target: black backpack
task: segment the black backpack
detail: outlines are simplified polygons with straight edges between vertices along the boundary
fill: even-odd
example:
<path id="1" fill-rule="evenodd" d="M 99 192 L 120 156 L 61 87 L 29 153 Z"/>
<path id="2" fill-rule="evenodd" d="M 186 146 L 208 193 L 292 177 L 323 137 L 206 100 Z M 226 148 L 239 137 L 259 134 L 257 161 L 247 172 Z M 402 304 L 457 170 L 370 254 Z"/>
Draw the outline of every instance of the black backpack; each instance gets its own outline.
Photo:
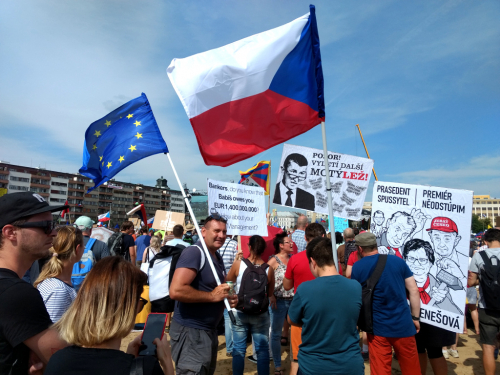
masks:
<path id="1" fill-rule="evenodd" d="M 481 273 L 480 282 L 481 290 L 484 300 L 486 309 L 496 310 L 500 310 L 500 260 L 497 256 L 493 255 L 497 260 L 497 264 L 493 265 L 485 250 L 479 252 L 484 262 L 484 268 Z"/>
<path id="2" fill-rule="evenodd" d="M 260 265 L 254 265 L 247 259 L 241 259 L 248 266 L 243 273 L 238 295 L 238 302 L 236 309 L 250 315 L 257 315 L 268 311 L 269 302 L 268 297 L 268 278 L 266 271 L 269 266 L 266 262 Z"/>
<path id="3" fill-rule="evenodd" d="M 367 280 L 365 284 L 362 288 L 362 304 L 358 320 L 358 327 L 363 331 L 367 333 L 373 333 L 373 313 L 372 309 L 373 299 L 373 293 L 376 286 L 384 270 L 388 255 L 384 255 L 380 254 L 376 266 L 373 272 Z"/>
<path id="4" fill-rule="evenodd" d="M 195 244 L 194 243 L 193 236 L 191 233 L 186 233 L 183 238 L 182 240 L 187 243 L 191 245 Z"/>
<path id="5" fill-rule="evenodd" d="M 115 233 L 108 239 L 107 244 L 108 248 L 110 252 L 111 256 L 120 256 L 126 259 L 126 260 L 130 260 L 130 255 L 128 249 L 124 249 L 124 242 L 123 244 L 124 237 L 124 233 L 120 232 L 116 232 L 118 233 Z"/>
<path id="6" fill-rule="evenodd" d="M 347 267 L 347 265 L 349 257 L 352 252 L 358 251 L 355 241 L 346 241 L 345 243 L 344 262 L 345 270 Z"/>

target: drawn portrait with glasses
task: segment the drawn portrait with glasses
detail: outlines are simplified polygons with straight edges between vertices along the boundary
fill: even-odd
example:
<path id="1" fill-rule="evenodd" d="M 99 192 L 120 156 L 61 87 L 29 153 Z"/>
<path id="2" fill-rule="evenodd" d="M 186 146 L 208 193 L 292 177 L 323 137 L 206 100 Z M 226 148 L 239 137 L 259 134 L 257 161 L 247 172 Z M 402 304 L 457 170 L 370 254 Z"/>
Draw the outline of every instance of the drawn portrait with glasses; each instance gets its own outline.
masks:
<path id="1" fill-rule="evenodd" d="M 287 156 L 281 168 L 282 180 L 277 183 L 273 203 L 282 205 L 310 210 L 314 210 L 315 206 L 315 196 L 297 186 L 303 183 L 307 178 L 307 173 L 308 163 L 307 159 L 303 154 L 293 153 Z"/>

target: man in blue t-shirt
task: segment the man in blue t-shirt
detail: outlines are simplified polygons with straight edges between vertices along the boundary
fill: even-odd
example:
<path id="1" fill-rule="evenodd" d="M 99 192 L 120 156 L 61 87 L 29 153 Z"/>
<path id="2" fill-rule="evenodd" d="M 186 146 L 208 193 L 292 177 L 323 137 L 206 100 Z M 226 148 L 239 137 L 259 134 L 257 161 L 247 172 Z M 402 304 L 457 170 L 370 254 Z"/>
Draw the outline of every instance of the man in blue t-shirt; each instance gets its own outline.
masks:
<path id="1" fill-rule="evenodd" d="M 332 243 L 328 238 L 318 237 L 309 242 L 306 248 L 306 253 L 311 271 L 316 279 L 304 282 L 298 287 L 288 311 L 289 324 L 302 327 L 302 341 L 298 355 L 299 370 L 297 374 L 312 375 L 319 374 L 360 375 L 364 374 L 364 364 L 359 345 L 359 335 L 356 327 L 361 305 L 361 286 L 356 282 L 343 277 L 338 273 L 333 260 Z M 331 303 L 334 301 L 341 301 L 341 303 Z"/>
<path id="2" fill-rule="evenodd" d="M 177 373 L 188 374 L 206 374 L 213 375 L 216 367 L 218 342 L 217 327 L 223 316 L 224 305 L 223 300 L 227 298 L 231 307 L 235 307 L 238 300 L 237 295 L 229 296 L 229 286 L 224 283 L 218 286 L 202 247 L 201 241 L 199 241 L 192 246 L 185 248 L 179 257 L 169 291 L 171 299 L 176 300 L 175 310 L 170 330 L 172 357 L 175 363 Z M 224 244 L 226 237 L 226 220 L 217 214 L 213 214 L 207 218 L 201 232 L 220 281 L 224 282 L 226 274 L 223 261 L 217 250 Z"/>
<path id="3" fill-rule="evenodd" d="M 391 374 L 392 352 L 393 347 L 403 374 L 420 375 L 420 368 L 415 338 L 414 336 L 420 328 L 420 294 L 412 273 L 405 261 L 393 255 L 388 255 L 386 264 L 383 272 L 373 291 L 373 303 L 372 307 L 373 319 L 373 334 L 368 333 L 368 340 L 371 375 Z M 361 247 L 363 256 L 359 261 L 355 263 L 352 269 L 351 279 L 355 280 L 364 285 L 375 269 L 379 257 L 375 234 L 364 232 L 355 237 L 356 244 Z M 409 292 L 410 308 L 407 301 L 406 290 Z"/>
<path id="4" fill-rule="evenodd" d="M 148 233 L 148 228 L 147 226 L 143 226 L 139 232 L 140 236 L 135 240 L 136 250 L 136 263 L 139 267 L 142 263 L 143 255 L 145 249 L 150 246 L 151 237 Z"/>

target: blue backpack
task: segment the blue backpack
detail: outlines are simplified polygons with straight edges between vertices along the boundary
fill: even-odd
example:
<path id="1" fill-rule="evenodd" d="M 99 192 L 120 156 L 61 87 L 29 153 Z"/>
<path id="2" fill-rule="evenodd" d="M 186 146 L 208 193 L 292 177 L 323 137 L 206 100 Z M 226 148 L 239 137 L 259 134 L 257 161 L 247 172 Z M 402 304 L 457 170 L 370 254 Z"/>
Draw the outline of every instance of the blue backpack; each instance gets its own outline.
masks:
<path id="1" fill-rule="evenodd" d="M 91 249 L 97 239 L 90 238 L 85 247 L 81 260 L 74 264 L 71 280 L 74 288 L 77 292 L 86 276 L 90 271 L 95 261 L 94 255 Z"/>

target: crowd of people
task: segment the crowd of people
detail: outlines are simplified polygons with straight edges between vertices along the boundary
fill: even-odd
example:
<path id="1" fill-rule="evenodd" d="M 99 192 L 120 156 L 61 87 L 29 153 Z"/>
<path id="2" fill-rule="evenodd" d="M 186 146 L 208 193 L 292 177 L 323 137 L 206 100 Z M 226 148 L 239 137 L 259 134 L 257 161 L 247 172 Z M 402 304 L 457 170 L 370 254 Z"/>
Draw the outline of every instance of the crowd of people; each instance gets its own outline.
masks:
<path id="1" fill-rule="evenodd" d="M 453 352 L 457 334 L 420 321 L 421 304 L 432 297 L 440 308 L 453 308 L 447 294 L 434 289 L 427 271 L 435 262 L 434 250 L 424 240 L 412 239 L 398 249 L 398 256 L 379 253 L 378 239 L 373 233 L 347 228 L 343 234 L 335 233 L 334 244 L 320 223 L 310 223 L 302 214 L 293 233 L 280 232 L 270 242 L 257 235 L 248 237 L 248 252 L 242 252 L 241 238 L 227 236 L 226 218 L 216 214 L 209 215 L 198 234 L 192 225 L 176 225 L 170 233 L 158 233 L 144 226 L 137 233 L 131 221 L 125 221 L 106 243 L 91 237 L 94 221 L 82 215 L 73 225 L 59 227 L 52 221 L 52 212 L 62 211 L 66 206 L 51 206 L 38 194 L 23 192 L 0 196 L 0 374 L 214 374 L 217 364 L 218 338 L 222 327 L 226 340 L 226 356 L 231 359 L 234 375 L 243 375 L 248 344 L 251 339 L 254 352 L 248 359 L 256 362 L 258 375 L 268 375 L 273 361 L 275 375 L 284 375 L 282 348 L 290 346 L 290 374 L 365 374 L 364 362 L 369 360 L 371 374 L 391 374 L 393 357 L 398 361 L 403 375 L 426 374 L 428 360 L 435 375 L 447 374 L 446 355 Z M 491 270 L 500 270 L 500 229 L 489 229 L 484 235 L 485 247 L 471 253 L 468 281 L 467 303 L 483 348 L 483 362 L 486 375 L 494 375 L 500 328 L 500 292 L 496 294 L 500 273 L 492 275 Z M 128 346 L 126 352 L 120 351 L 121 342 L 133 330 L 138 314 L 145 308 L 152 312 L 174 313 L 167 324 L 169 334 L 154 340 L 156 356 L 138 356 L 143 343 L 139 334 Z M 475 302 L 477 284 L 479 288 L 478 309 Z M 336 249 L 338 264 L 334 260 L 332 248 Z M 273 255 L 264 257 L 271 246 Z"/>

